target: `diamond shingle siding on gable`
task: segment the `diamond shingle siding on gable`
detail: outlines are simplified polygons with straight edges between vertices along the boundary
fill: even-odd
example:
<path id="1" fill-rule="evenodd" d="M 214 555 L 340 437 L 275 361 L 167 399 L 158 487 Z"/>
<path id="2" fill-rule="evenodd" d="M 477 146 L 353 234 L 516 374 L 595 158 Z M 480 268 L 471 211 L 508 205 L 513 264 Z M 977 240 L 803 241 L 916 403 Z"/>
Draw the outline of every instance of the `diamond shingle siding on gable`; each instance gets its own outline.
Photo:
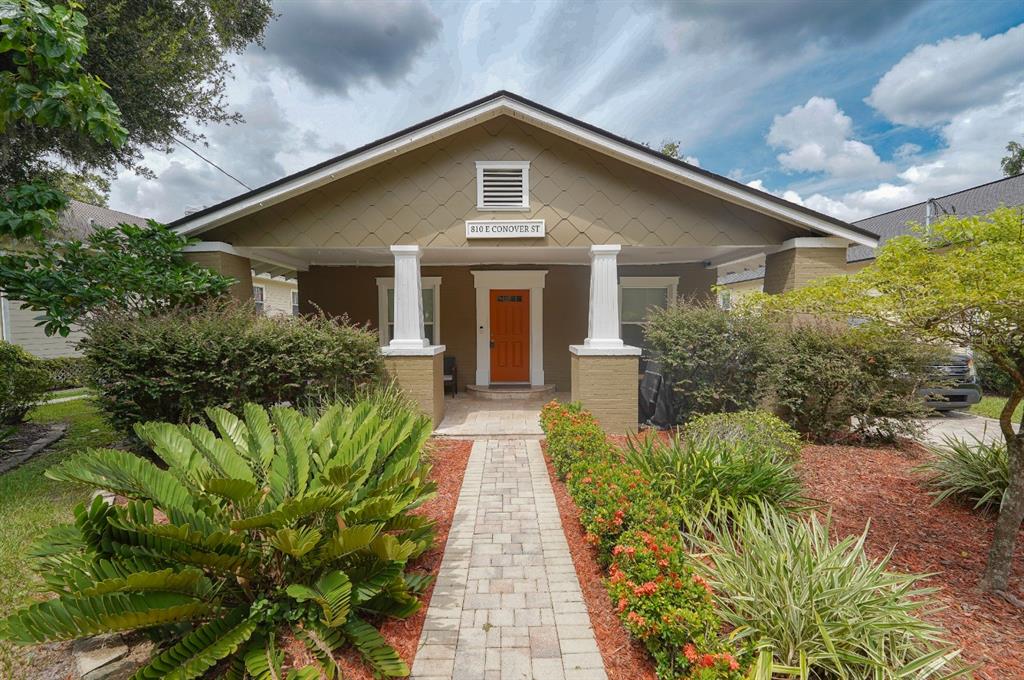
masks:
<path id="1" fill-rule="evenodd" d="M 775 243 L 793 236 L 807 235 L 794 227 L 634 167 L 507 116 L 498 117 L 214 229 L 203 238 L 224 241 L 240 246 L 328 248 L 385 247 L 394 244 L 418 244 L 424 247 L 458 247 L 466 245 L 465 219 L 545 219 L 547 231 L 546 239 L 489 241 L 488 246 L 540 245 L 578 247 L 608 242 L 649 246 L 756 245 Z M 483 212 L 476 210 L 476 160 L 514 160 L 530 162 L 530 210 L 518 212 Z"/>

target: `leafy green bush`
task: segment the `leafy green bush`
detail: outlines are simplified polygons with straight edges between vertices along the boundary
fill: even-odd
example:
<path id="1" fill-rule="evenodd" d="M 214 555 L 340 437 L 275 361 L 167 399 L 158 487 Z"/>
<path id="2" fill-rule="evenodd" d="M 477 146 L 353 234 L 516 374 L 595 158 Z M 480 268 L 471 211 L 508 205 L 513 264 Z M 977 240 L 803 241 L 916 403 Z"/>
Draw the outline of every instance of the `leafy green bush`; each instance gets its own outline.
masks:
<path id="1" fill-rule="evenodd" d="M 684 523 L 691 526 L 705 516 L 728 516 L 750 503 L 763 504 L 776 508 L 792 507 L 802 501 L 801 484 L 795 468 L 795 459 L 788 450 L 783 454 L 776 449 L 756 444 L 750 445 L 742 440 L 723 440 L 710 435 L 675 437 L 669 444 L 655 437 L 629 439 L 625 462 L 628 467 L 641 470 L 645 483 L 679 512 Z"/>
<path id="2" fill-rule="evenodd" d="M 799 453 L 802 443 L 799 434 L 778 417 L 765 411 L 756 410 L 731 413 L 718 413 L 699 416 L 686 423 L 685 432 L 688 437 L 695 440 L 712 439 L 736 443 L 743 443 L 746 447 L 763 450 L 777 454 L 784 458 L 793 458 Z"/>
<path id="3" fill-rule="evenodd" d="M 70 356 L 39 359 L 39 365 L 50 374 L 51 389 L 65 389 L 85 386 L 88 380 L 88 366 L 84 357 Z"/>
<path id="4" fill-rule="evenodd" d="M 0 426 L 17 424 L 22 421 L 27 412 L 38 402 L 51 385 L 49 375 L 40 365 L 39 361 L 26 352 L 19 346 L 0 341 Z"/>
<path id="5" fill-rule="evenodd" d="M 81 343 L 90 368 L 90 381 L 99 393 L 98 401 L 116 426 L 125 431 L 135 422 L 157 420 L 178 423 L 199 419 L 207 407 L 215 406 L 238 410 L 246 401 L 266 405 L 287 402 L 298 405 L 318 401 L 322 395 L 352 395 L 358 385 L 378 379 L 381 369 L 377 336 L 366 329 L 324 317 L 268 317 L 256 314 L 251 306 L 224 301 L 215 301 L 199 308 L 177 308 L 149 316 L 117 312 L 101 315 L 87 325 L 87 338 Z"/>
<path id="6" fill-rule="evenodd" d="M 932 457 L 917 469 L 930 475 L 928 482 L 935 490 L 936 504 L 952 496 L 958 496 L 974 502 L 976 508 L 984 506 L 999 508 L 1010 480 L 1009 458 L 1005 441 L 984 441 L 976 437 L 971 441 L 947 435 L 942 445 L 929 447 Z"/>
<path id="7" fill-rule="evenodd" d="M 926 596 L 933 591 L 916 587 L 917 576 L 886 571 L 888 558 L 873 563 L 862 551 L 866 533 L 834 542 L 829 537 L 829 522 L 812 517 L 797 521 L 770 508 L 747 508 L 730 527 L 708 524 L 690 537 L 708 559 L 692 562 L 714 591 L 717 608 L 738 639 L 753 642 L 759 650 L 752 677 L 761 680 L 783 677 L 822 678 L 930 678 L 950 669 L 957 652 L 942 640 L 942 630 L 918 617 L 934 605 Z"/>
<path id="8" fill-rule="evenodd" d="M 1002 368 L 996 364 L 983 352 L 975 352 L 974 359 L 977 373 L 983 392 L 1003 396 L 1011 394 L 1014 388 L 1013 378 Z"/>
<path id="9" fill-rule="evenodd" d="M 866 326 L 850 328 L 804 322 L 793 326 L 785 335 L 786 351 L 779 354 L 764 376 L 774 403 L 781 409 L 782 417 L 799 431 L 820 440 L 833 441 L 850 439 L 892 441 L 898 436 L 913 436 L 920 431 L 919 419 L 928 413 L 916 391 L 935 380 L 930 367 L 936 360 L 936 350 L 913 341 L 908 337 Z"/>
<path id="10" fill-rule="evenodd" d="M 673 382 L 674 394 L 673 404 L 678 422 L 685 422 L 696 414 L 726 412 L 756 408 L 762 402 L 764 387 L 759 378 L 774 361 L 778 346 L 778 331 L 776 326 L 764 317 L 740 311 L 726 311 L 711 303 L 681 301 L 666 308 L 652 311 L 646 331 L 646 339 L 654 357 L 660 359 L 665 376 Z"/>
<path id="11" fill-rule="evenodd" d="M 641 469 L 628 466 L 621 451 L 607 442 L 591 414 L 578 406 L 551 402 L 543 408 L 541 422 L 545 431 L 547 452 L 555 466 L 566 470 L 567 489 L 580 510 L 580 520 L 589 543 L 597 548 L 599 562 L 609 566 L 608 592 L 617 604 L 617 613 L 624 626 L 644 644 L 654 660 L 658 676 L 664 680 L 688 678 L 696 680 L 739 680 L 744 652 L 733 653 L 730 641 L 720 639 L 721 622 L 712 609 L 709 589 L 696 576 L 688 562 L 678 529 L 680 519 L 676 509 L 660 497 Z"/>
<path id="12" fill-rule="evenodd" d="M 218 677 L 281 678 L 282 655 L 274 639 L 287 629 L 309 649 L 315 667 L 294 675 L 300 678 L 339 677 L 331 652 L 348 643 L 358 649 L 377 674 L 392 676 L 408 675 L 407 666 L 369 621 L 385 617 L 406 618 L 418 610 L 428 576 L 407 571 L 408 563 L 433 544 L 433 523 L 410 512 L 435 493 L 420 453 L 432 427 L 427 419 L 410 411 L 382 418 L 376 405 L 366 400 L 351 406 L 334 405 L 315 421 L 290 408 L 244 405 L 244 420 L 221 408 L 207 411 L 217 433 L 199 425 L 143 424 L 135 430 L 168 469 L 127 452 L 95 449 L 73 457 L 46 473 L 52 479 L 82 484 L 128 498 L 126 504 L 110 505 L 100 497 L 75 509 L 76 523 L 51 530 L 34 551 L 37 570 L 56 597 L 10 614 L 0 625 L 3 637 L 21 644 L 76 638 L 112 631 L 145 630 L 163 642 L 161 650 L 135 678 L 198 677 L 219 664 Z"/>

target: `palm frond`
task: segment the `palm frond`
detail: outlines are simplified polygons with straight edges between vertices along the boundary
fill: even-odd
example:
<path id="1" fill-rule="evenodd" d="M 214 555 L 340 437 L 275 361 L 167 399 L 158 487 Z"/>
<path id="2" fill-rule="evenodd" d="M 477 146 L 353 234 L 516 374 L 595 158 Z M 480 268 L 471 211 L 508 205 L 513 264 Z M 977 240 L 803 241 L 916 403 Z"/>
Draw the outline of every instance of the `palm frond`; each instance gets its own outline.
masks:
<path id="1" fill-rule="evenodd" d="M 225 616 L 197 628 L 188 634 L 177 643 L 152 659 L 135 673 L 132 680 L 154 680 L 161 679 L 187 680 L 200 677 L 217 663 L 235 652 L 250 639 L 258 624 L 256 618 L 248 618 L 248 607 L 238 607 Z"/>

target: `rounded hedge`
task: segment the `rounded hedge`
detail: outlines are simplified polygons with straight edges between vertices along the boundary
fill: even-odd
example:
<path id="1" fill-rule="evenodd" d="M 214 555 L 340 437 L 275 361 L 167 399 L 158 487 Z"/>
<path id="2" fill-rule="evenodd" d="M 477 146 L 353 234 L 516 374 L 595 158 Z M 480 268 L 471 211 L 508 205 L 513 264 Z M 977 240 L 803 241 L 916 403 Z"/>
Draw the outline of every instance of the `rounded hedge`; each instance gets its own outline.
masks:
<path id="1" fill-rule="evenodd" d="M 247 402 L 269 405 L 285 402 L 301 405 L 324 398 L 350 398 L 358 386 L 377 380 L 382 371 L 377 334 L 344 318 L 334 319 L 322 315 L 303 317 L 268 317 L 256 313 L 252 306 L 218 299 L 199 307 L 171 309 L 157 314 L 105 313 L 89 321 L 81 346 L 89 366 L 90 382 L 114 426 L 128 432 L 135 422 L 156 420 L 178 423 L 201 420 L 207 407 L 238 409 Z"/>

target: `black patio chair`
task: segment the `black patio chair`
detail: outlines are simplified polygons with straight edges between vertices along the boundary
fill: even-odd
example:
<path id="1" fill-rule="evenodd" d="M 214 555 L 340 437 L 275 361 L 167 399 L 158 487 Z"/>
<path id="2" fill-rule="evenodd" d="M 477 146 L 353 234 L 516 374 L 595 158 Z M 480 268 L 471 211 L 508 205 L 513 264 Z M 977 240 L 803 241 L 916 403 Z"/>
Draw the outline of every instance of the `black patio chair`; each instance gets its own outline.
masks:
<path id="1" fill-rule="evenodd" d="M 453 398 L 458 394 L 458 379 L 456 357 L 445 356 L 443 366 L 444 376 L 443 374 L 444 386 L 446 389 L 450 384 Z"/>

